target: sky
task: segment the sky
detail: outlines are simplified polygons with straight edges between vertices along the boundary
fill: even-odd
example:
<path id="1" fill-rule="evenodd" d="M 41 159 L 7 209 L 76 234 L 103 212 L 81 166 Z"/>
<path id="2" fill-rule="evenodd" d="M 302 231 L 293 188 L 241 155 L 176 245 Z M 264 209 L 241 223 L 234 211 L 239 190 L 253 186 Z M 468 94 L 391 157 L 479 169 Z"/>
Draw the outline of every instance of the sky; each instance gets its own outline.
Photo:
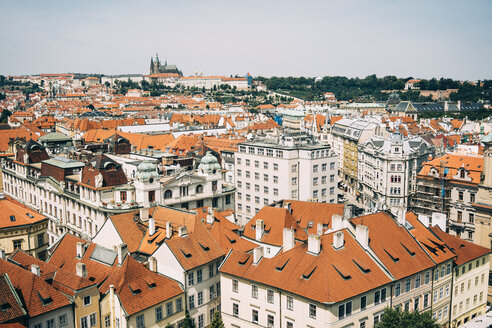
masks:
<path id="1" fill-rule="evenodd" d="M 186 76 L 200 71 L 205 75 L 244 75 L 249 72 L 254 76 L 335 76 L 364 77 L 368 75 L 423 78 L 442 77 L 464 80 L 492 79 L 492 19 L 492 0 L 414 0 L 410 1 L 390 0 L 184 0 L 90 0 L 78 1 L 0 0 L 0 74 L 11 75 L 72 72 L 108 74 L 149 74 L 150 57 L 158 53 L 161 60 L 178 66 Z"/>

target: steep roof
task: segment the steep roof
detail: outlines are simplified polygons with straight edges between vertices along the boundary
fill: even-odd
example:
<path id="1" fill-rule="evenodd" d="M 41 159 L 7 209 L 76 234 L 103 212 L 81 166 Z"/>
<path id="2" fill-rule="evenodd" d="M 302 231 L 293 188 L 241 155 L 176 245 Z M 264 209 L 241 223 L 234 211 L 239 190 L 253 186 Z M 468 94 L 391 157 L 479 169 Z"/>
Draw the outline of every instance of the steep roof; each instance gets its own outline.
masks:
<path id="1" fill-rule="evenodd" d="M 248 238 L 255 240 L 256 234 L 256 228 L 257 220 L 263 220 L 264 224 L 264 232 L 260 240 L 263 243 L 278 246 L 283 246 L 283 228 L 293 228 L 295 233 L 295 239 L 300 240 L 307 240 L 307 233 L 300 227 L 298 223 L 292 215 L 286 208 L 274 207 L 263 207 L 245 226 L 243 235 Z"/>
<path id="2" fill-rule="evenodd" d="M 369 228 L 369 245 L 374 252 L 395 279 L 401 279 L 430 268 L 435 265 L 431 259 L 407 230 L 395 222 L 389 213 L 383 212 L 358 217 L 350 220 L 355 225 L 363 224 Z"/>
<path id="3" fill-rule="evenodd" d="M 120 300 L 127 315 L 131 316 L 136 313 L 177 296 L 183 294 L 183 290 L 176 281 L 151 271 L 141 263 L 129 256 L 127 256 L 121 266 L 114 269 L 106 281 L 105 280 L 100 289 L 101 293 L 106 293 L 112 284 L 115 288 L 115 292 Z"/>
<path id="4" fill-rule="evenodd" d="M 27 314 L 20 299 L 16 292 L 16 291 L 11 282 L 8 273 L 0 274 L 0 306 L 2 306 L 2 310 L 0 311 L 0 323 L 11 321 L 21 318 Z M 7 310 L 3 310 L 4 306 Z"/>
<path id="5" fill-rule="evenodd" d="M 439 238 L 456 254 L 455 264 L 460 265 L 472 261 L 478 258 L 491 253 L 492 251 L 489 249 L 473 243 L 464 240 L 456 236 L 453 236 L 441 230 L 438 226 L 433 226 L 435 227 L 430 228 L 435 234 Z"/>
<path id="6" fill-rule="evenodd" d="M 4 228 L 8 228 L 26 225 L 34 224 L 42 221 L 48 218 L 14 200 L 8 196 L 4 196 L 4 199 L 0 199 L 0 229 Z"/>
<path id="7" fill-rule="evenodd" d="M 283 252 L 272 258 L 262 258 L 257 265 L 253 264 L 253 255 L 233 250 L 221 268 L 221 272 L 230 274 L 278 288 L 322 303 L 329 302 L 338 302 L 373 289 L 392 281 L 367 254 L 360 246 L 348 230 L 344 230 L 344 243 L 342 248 L 336 250 L 333 246 L 333 232 L 320 236 L 321 248 L 319 255 L 308 254 L 308 247 L 306 243 L 300 244 L 287 252 Z"/>
<path id="8" fill-rule="evenodd" d="M 13 285 L 19 294 L 30 317 L 34 317 L 72 304 L 67 297 L 47 283 L 44 279 L 23 268 L 4 259 L 0 259 L 0 274 L 4 274 L 7 273 Z"/>
<path id="9" fill-rule="evenodd" d="M 336 204 L 291 200 L 287 200 L 284 202 L 290 202 L 291 213 L 302 229 L 307 229 L 308 233 L 317 233 L 317 224 L 320 223 L 324 225 L 324 230 L 331 228 L 331 220 L 333 215 L 343 215 L 345 204 Z"/>
<path id="10" fill-rule="evenodd" d="M 451 180 L 458 174 L 458 169 L 463 168 L 467 171 L 468 175 L 471 179 L 470 183 L 477 184 L 480 182 L 480 176 L 483 170 L 483 156 L 466 155 L 456 154 L 447 154 L 424 163 L 422 169 L 417 176 L 428 176 L 432 168 L 436 168 L 437 172 L 442 173 L 441 165 L 447 170 L 446 179 Z M 463 179 L 462 183 L 466 183 L 467 181 Z"/>

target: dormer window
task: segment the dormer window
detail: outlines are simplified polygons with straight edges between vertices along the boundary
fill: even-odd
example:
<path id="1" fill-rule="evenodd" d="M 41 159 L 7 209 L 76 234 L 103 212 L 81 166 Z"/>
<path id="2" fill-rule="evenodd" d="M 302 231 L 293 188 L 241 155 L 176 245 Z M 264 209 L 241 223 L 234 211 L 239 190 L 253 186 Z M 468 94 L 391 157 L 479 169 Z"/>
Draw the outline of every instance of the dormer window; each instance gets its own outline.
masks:
<path id="1" fill-rule="evenodd" d="M 460 178 L 465 178 L 466 177 L 466 173 L 464 169 L 461 169 L 459 173 Z"/>

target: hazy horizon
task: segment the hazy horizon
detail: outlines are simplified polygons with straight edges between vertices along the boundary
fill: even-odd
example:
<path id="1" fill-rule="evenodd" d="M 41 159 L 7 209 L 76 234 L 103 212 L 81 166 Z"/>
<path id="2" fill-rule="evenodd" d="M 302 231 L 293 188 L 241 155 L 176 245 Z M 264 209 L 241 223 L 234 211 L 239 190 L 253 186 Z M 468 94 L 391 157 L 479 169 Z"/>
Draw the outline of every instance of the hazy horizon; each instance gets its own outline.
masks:
<path id="1" fill-rule="evenodd" d="M 18 2 L 0 0 L 0 42 L 4 51 L 0 52 L 0 75 L 23 75 L 70 72 L 111 75 L 128 74 L 149 74 L 150 59 L 157 51 L 162 63 L 166 58 L 168 63 L 177 65 L 184 75 L 192 75 L 196 69 L 206 75 L 244 75 L 249 72 L 254 76 L 303 76 L 307 77 L 330 76 L 365 77 L 374 73 L 379 77 L 393 75 L 402 78 L 450 78 L 460 80 L 475 80 L 492 79 L 492 66 L 489 59 L 492 48 L 490 40 L 492 25 L 488 16 L 492 10 L 492 1 L 482 0 L 464 2 L 453 0 L 399 2 L 387 0 L 311 1 L 274 0 L 268 1 L 255 0 L 238 2 L 222 0 L 199 1 L 193 0 L 162 1 L 144 0 L 139 2 L 114 0 L 99 2 L 93 0 L 77 3 L 62 0 L 40 2 L 29 0 Z"/>

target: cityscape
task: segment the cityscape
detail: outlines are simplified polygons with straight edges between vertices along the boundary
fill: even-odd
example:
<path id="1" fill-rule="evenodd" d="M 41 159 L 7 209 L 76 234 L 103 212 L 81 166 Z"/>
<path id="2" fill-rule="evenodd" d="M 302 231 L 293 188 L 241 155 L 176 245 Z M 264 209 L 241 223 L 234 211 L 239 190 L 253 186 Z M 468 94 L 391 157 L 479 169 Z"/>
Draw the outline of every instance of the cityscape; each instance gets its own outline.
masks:
<path id="1" fill-rule="evenodd" d="M 300 4 L 294 1 L 242 4 L 212 0 L 208 3 L 120 2 L 73 4 L 48 1 L 44 7 L 33 1 L 20 4 L 0 0 L 0 43 L 6 47 L 0 58 L 0 328 L 283 328 L 492 327 L 492 262 L 492 73 L 487 55 L 492 45 L 484 39 L 473 48 L 474 39 L 490 36 L 491 27 L 486 14 L 492 6 L 484 1 L 390 4 L 379 0 L 370 5 L 360 1 Z M 400 17 L 420 13 L 413 31 L 389 32 Z M 249 17 L 247 30 L 233 17 Z M 461 17 L 462 27 L 450 22 L 449 17 Z M 423 28 L 435 37 L 432 42 L 421 33 Z M 343 28 L 339 17 L 354 21 Z M 444 15 L 433 16 L 437 5 Z M 133 25 L 119 19 L 125 15 Z"/>

